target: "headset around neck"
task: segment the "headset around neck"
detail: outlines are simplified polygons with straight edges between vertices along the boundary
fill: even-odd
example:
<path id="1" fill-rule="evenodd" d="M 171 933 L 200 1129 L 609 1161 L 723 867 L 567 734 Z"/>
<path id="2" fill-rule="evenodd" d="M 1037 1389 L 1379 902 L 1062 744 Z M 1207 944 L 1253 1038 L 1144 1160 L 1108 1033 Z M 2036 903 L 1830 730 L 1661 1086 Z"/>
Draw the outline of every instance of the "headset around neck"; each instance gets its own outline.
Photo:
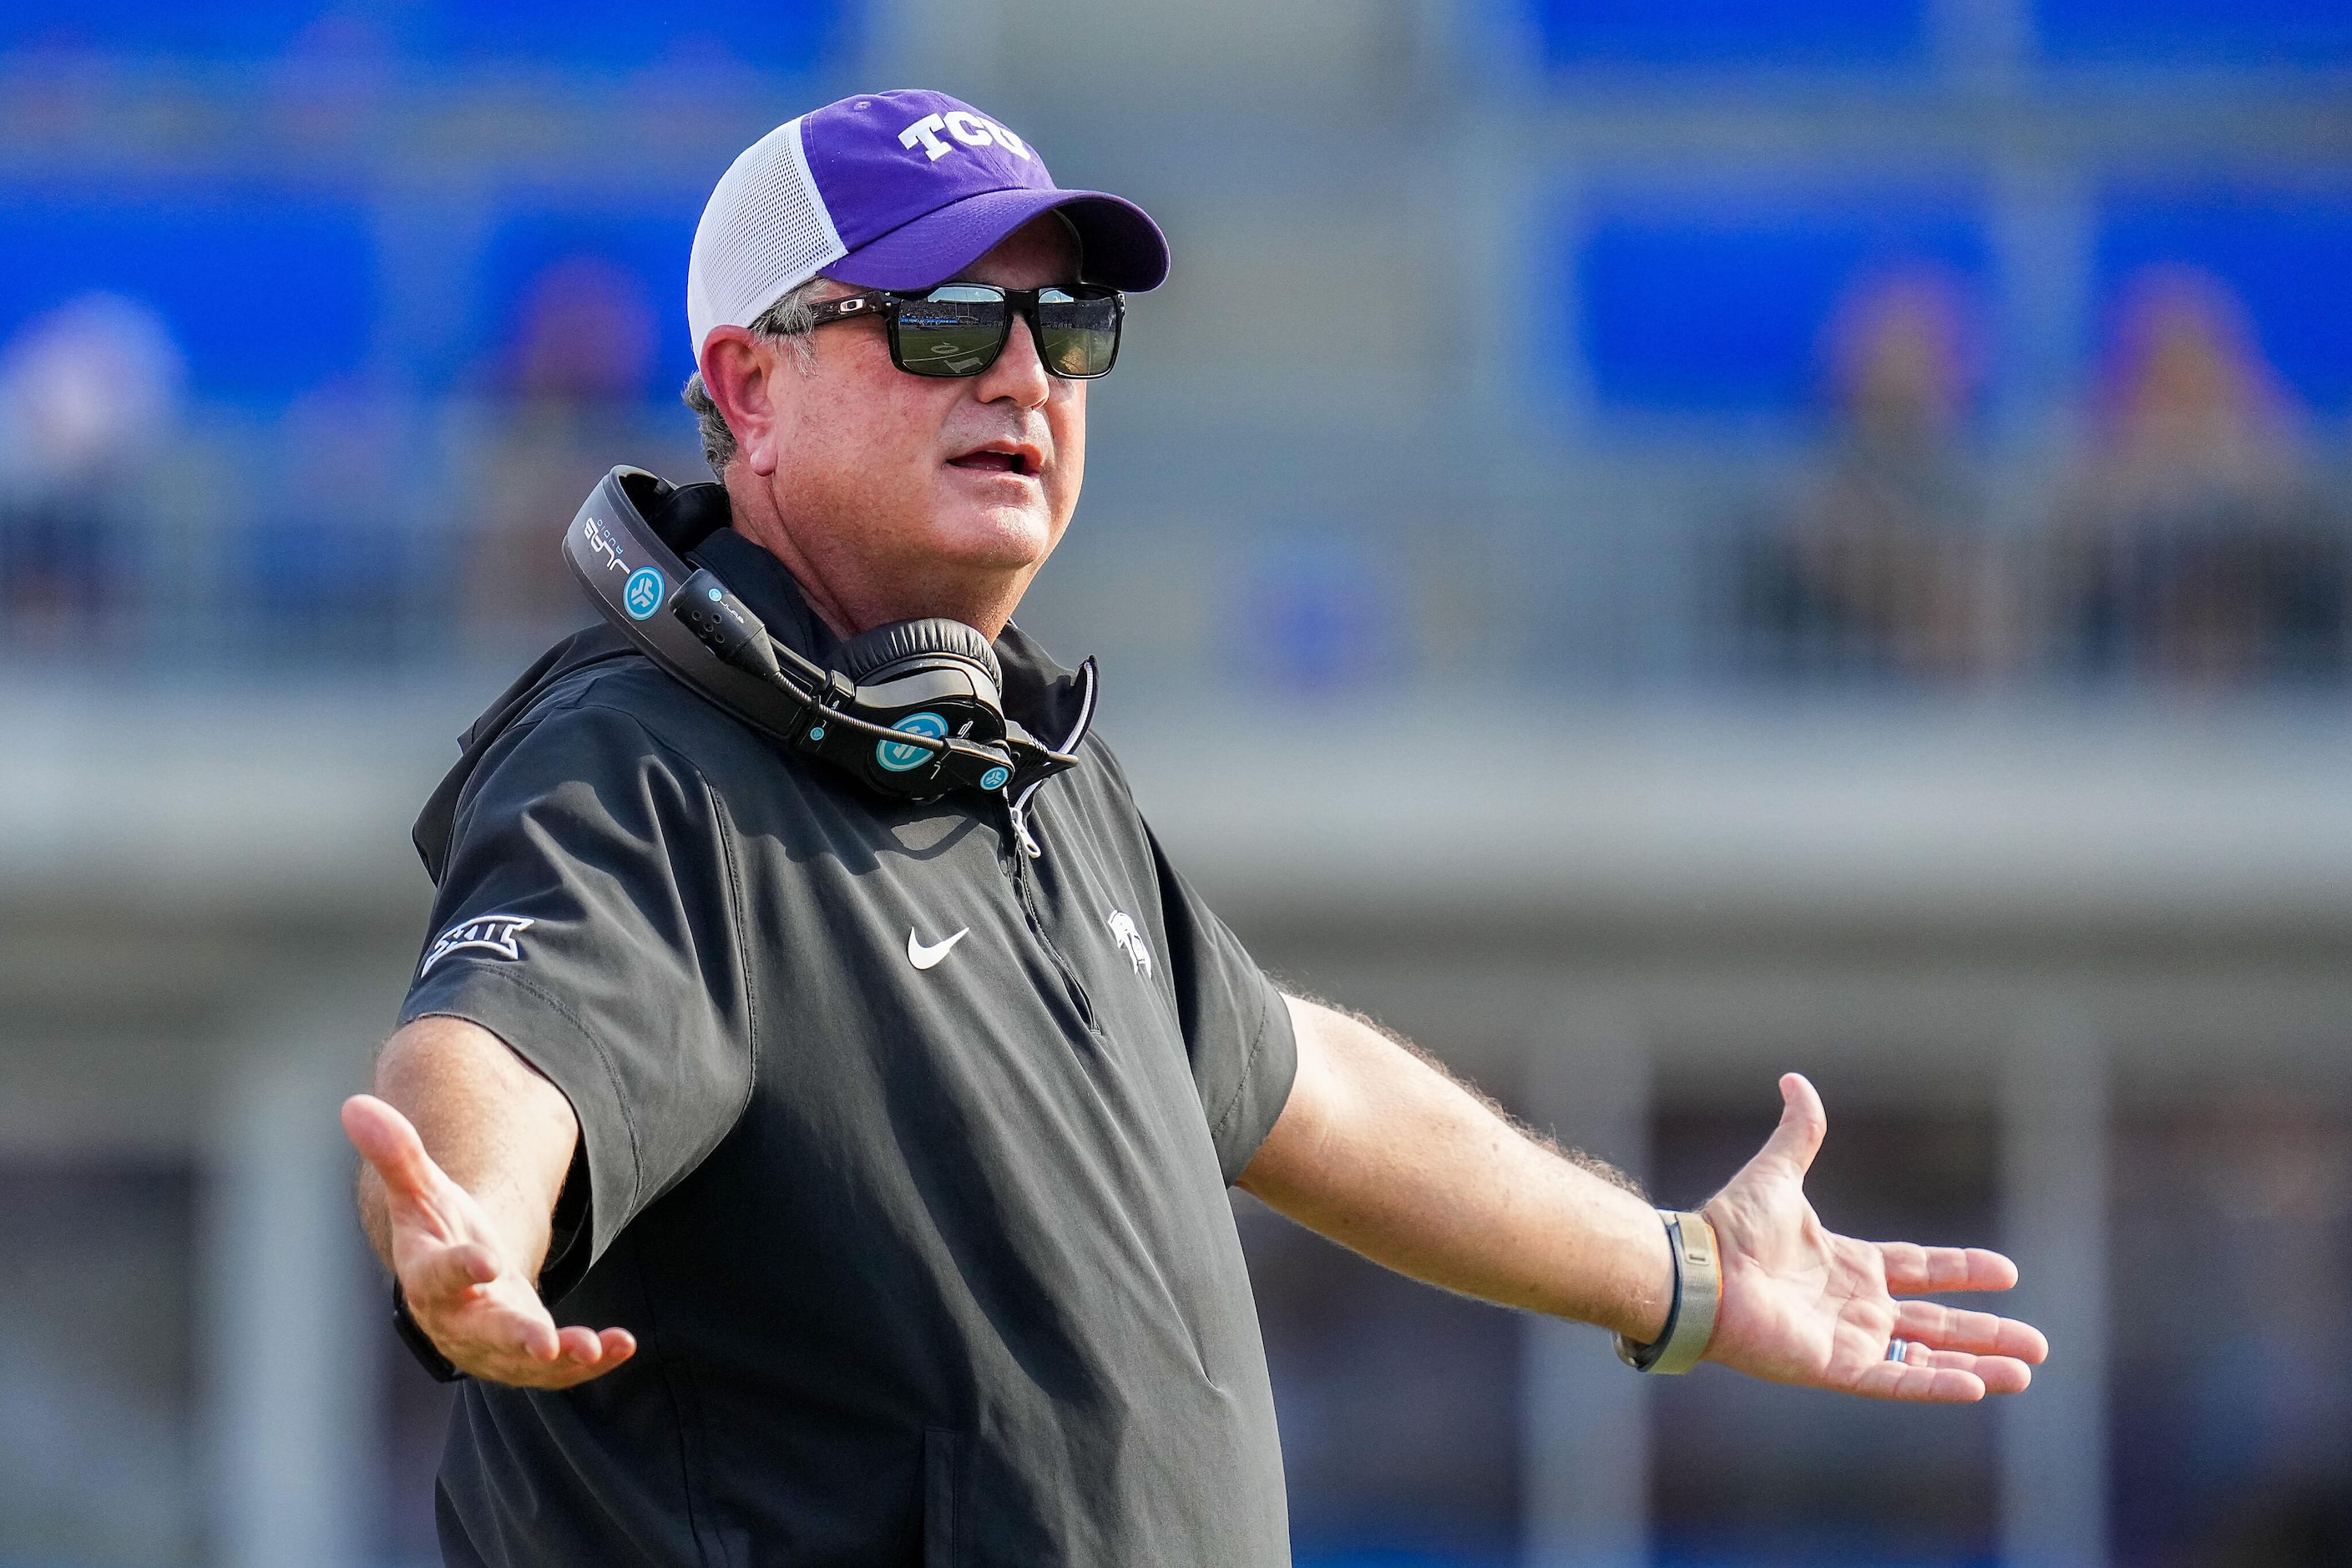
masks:
<path id="1" fill-rule="evenodd" d="M 1003 713 L 1002 671 L 987 638 L 962 622 L 936 617 L 902 621 L 872 629 L 844 645 L 840 670 L 828 670 L 772 637 L 758 617 L 708 568 L 688 565 L 681 555 L 729 522 L 724 487 L 709 483 L 676 487 L 642 469 L 618 466 L 592 491 L 565 533 L 565 558 L 606 618 L 669 673 L 740 719 L 804 754 L 823 758 L 887 797 L 923 802 L 961 788 L 996 794 L 1076 765 L 1076 757 L 1047 748 Z"/>

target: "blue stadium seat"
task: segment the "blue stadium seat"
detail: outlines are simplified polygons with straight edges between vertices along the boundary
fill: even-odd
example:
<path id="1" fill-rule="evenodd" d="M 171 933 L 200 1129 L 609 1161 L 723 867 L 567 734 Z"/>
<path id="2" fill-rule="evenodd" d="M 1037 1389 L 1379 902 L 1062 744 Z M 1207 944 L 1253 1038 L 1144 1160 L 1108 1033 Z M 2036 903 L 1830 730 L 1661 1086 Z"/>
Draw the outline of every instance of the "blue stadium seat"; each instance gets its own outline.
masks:
<path id="1" fill-rule="evenodd" d="M 1925 59 L 1926 10 L 1920 0 L 1529 0 L 1549 65 L 1557 66 L 1828 65 L 1881 68 Z"/>
<path id="2" fill-rule="evenodd" d="M 0 342 L 5 342 L 28 320 L 87 291 L 119 293 L 150 305 L 165 319 L 187 356 L 194 389 L 200 395 L 246 402 L 274 403 L 358 368 L 370 344 L 377 307 L 374 256 L 364 213 L 355 205 L 288 199 L 39 198 L 11 194 L 0 205 Z"/>
<path id="3" fill-rule="evenodd" d="M 0 51 L 54 43 L 121 53 L 239 59 L 281 55 L 324 16 L 358 23 L 376 33 L 394 53 L 427 62 L 525 63 L 627 70 L 678 47 L 711 46 L 755 68 L 797 72 L 819 66 L 844 47 L 852 17 L 851 0 L 701 0 L 690 6 L 659 5 L 634 0 L 421 0 L 410 4 L 335 5 L 327 0 L 128 0 L 75 14 L 45 0 L 0 0 Z"/>
<path id="4" fill-rule="evenodd" d="M 2097 252 L 2102 294 L 2111 302 L 2133 276 L 2149 266 L 2193 267 L 2219 279 L 2243 302 L 2266 356 L 2295 394 L 2319 408 L 2338 413 L 2352 405 L 2352 200 L 2294 199 L 2252 194 L 2191 199 L 2119 193 L 2108 205 Z"/>
<path id="5" fill-rule="evenodd" d="M 644 63 L 681 44 L 707 42 L 755 67 L 787 71 L 807 70 L 820 64 L 842 43 L 846 7 L 840 0 L 698 0 L 691 5 L 648 5 L 643 0 L 440 0 L 425 45 L 446 57 L 467 59 L 554 59 L 567 64 L 625 68 Z"/>
<path id="6" fill-rule="evenodd" d="M 2063 64 L 2127 64 L 2164 66 L 2307 67 L 2352 63 L 2352 6 L 2344 0 L 2038 0 L 2036 26 L 2041 47 L 2047 58 Z"/>
<path id="7" fill-rule="evenodd" d="M 45 45 L 64 45 L 121 53 L 181 55 L 209 58 L 266 57 L 281 52 L 328 7 L 318 0 L 119 0 L 101 7 L 63 7 L 49 0 L 0 0 L 0 51 Z"/>
<path id="8" fill-rule="evenodd" d="M 1879 270 L 1927 263 L 1981 280 L 1988 262 L 1980 221 L 1971 204 L 1927 191 L 1857 191 L 1784 201 L 1759 196 L 1704 201 L 1600 203 L 1588 216 L 1580 248 L 1565 234 L 1557 250 L 1562 268 L 1572 268 L 1582 306 L 1583 353 L 1602 405 L 1631 410 L 1753 414 L 1790 413 L 1811 404 L 1820 385 L 1822 330 L 1851 286 Z"/>

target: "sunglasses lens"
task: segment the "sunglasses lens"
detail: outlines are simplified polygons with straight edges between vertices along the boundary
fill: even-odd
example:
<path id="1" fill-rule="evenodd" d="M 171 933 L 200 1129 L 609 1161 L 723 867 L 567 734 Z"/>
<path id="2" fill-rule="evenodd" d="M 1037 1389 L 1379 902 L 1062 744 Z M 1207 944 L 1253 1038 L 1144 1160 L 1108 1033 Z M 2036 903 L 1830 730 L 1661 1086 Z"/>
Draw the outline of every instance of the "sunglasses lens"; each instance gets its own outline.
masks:
<path id="1" fill-rule="evenodd" d="M 1066 378 L 1087 378 L 1101 375 L 1110 368 L 1117 353 L 1120 323 L 1119 303 L 1115 295 L 1077 294 L 1049 288 L 1039 294 L 1038 320 L 1041 353 L 1053 374 Z"/>
<path id="2" fill-rule="evenodd" d="M 895 327 L 899 360 L 905 369 L 918 374 L 955 378 L 977 374 L 993 361 L 1004 340 L 1009 306 L 1001 293 L 985 286 L 950 285 L 929 290 L 921 300 L 900 304 Z"/>

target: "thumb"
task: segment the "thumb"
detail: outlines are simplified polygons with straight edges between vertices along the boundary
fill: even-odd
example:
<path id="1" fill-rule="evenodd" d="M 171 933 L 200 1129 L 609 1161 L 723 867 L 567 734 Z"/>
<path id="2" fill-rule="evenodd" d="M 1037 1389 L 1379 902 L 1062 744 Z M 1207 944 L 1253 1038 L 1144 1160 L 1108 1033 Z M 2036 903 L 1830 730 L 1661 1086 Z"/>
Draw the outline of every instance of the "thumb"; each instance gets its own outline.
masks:
<path id="1" fill-rule="evenodd" d="M 382 1177 L 389 1195 L 398 1199 L 423 1200 L 428 1198 L 446 1178 L 425 1150 L 414 1124 L 396 1108 L 369 1094 L 353 1095 L 342 1104 L 341 1119 L 347 1135 L 359 1152 Z"/>
<path id="2" fill-rule="evenodd" d="M 1774 1167 L 1792 1178 L 1801 1181 L 1819 1152 L 1826 1133 L 1826 1112 L 1817 1090 L 1802 1074 L 1788 1073 L 1779 1082 L 1784 1103 L 1781 1120 L 1750 1164 Z"/>

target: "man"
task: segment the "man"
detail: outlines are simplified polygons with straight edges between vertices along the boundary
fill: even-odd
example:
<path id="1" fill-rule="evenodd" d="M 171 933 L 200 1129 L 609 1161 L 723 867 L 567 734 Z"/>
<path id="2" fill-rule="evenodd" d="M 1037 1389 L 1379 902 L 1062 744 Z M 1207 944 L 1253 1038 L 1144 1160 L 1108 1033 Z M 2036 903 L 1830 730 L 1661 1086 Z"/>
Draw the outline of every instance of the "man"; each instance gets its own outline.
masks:
<path id="1" fill-rule="evenodd" d="M 2026 1325 L 1895 1296 L 2008 1287 L 2015 1270 L 1992 1253 L 1857 1243 L 1821 1230 L 1800 1189 L 1825 1122 L 1812 1088 L 1790 1075 L 1780 1128 L 1702 1215 L 1662 1216 L 1608 1171 L 1534 1142 L 1417 1055 L 1347 1014 L 1277 993 L 1162 858 L 1090 722 L 1093 679 L 1055 667 L 1009 620 L 1073 513 L 1084 468 L 1087 377 L 1108 368 L 1117 331 L 1082 340 L 1069 302 L 1158 284 L 1167 256 L 1150 220 L 1116 197 L 1057 190 L 1024 139 L 950 98 L 898 91 L 845 100 L 772 132 L 721 180 L 698 233 L 688 298 L 700 374 L 688 386 L 731 521 L 692 550 L 791 648 L 835 668 L 847 639 L 913 617 L 951 617 L 993 640 L 1008 716 L 1078 763 L 1045 784 L 919 802 L 883 797 L 758 734 L 601 628 L 555 651 L 479 724 L 419 831 L 439 889 L 436 931 L 369 1095 L 347 1102 L 368 1234 L 395 1273 L 414 1344 L 466 1374 L 437 1496 L 450 1563 L 1276 1564 L 1288 1558 L 1271 1394 L 1225 1189 L 1231 1184 L 1389 1267 L 1482 1298 L 1610 1326 L 1636 1364 L 1678 1367 L 1701 1354 L 1759 1376 L 1885 1397 L 1955 1401 L 2023 1388 L 2044 1344 Z M 947 320 L 995 325 L 988 342 L 937 336 Z"/>

